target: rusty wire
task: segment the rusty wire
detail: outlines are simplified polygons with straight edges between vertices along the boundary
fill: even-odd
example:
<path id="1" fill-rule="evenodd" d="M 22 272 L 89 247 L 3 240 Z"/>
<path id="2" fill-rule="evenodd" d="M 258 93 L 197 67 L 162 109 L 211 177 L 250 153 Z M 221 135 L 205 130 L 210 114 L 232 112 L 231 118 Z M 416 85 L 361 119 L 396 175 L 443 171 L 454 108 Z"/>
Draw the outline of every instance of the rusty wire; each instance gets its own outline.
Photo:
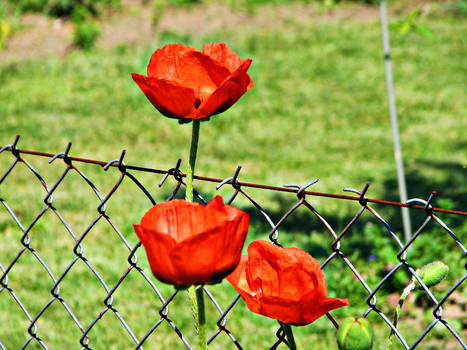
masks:
<path id="1" fill-rule="evenodd" d="M 379 204 L 425 210 L 424 206 L 411 203 L 403 203 L 378 199 L 367 198 L 367 202 L 372 203 Z M 294 193 L 296 191 L 290 188 L 260 184 L 245 182 L 240 182 L 241 186 L 246 187 L 262 189 L 274 191 Z M 359 197 L 311 191 L 305 191 L 305 194 L 313 196 L 340 199 L 346 200 L 359 201 Z M 164 170 L 132 165 L 126 165 L 126 169 L 144 172 L 168 175 L 170 174 L 165 170 Z M 108 162 L 96 160 L 76 157 L 67 156 L 69 160 L 85 163 L 98 165 L 105 167 Z M 17 149 L 19 153 L 51 158 L 57 155 L 56 154 L 37 151 L 33 150 Z M 456 210 L 432 207 L 431 211 L 436 212 L 466 216 L 467 216 L 467 211 Z M 225 180 L 221 179 L 197 175 L 193 178 L 202 181 L 220 183 Z M 185 173 L 178 171 L 178 176 L 182 177 L 186 177 Z M 14 142 L 13 145 L 5 146 L 3 147 L 5 148 L 11 147 L 16 144 Z M 117 163 L 114 163 L 109 166 L 117 166 Z M 180 159 L 178 162 L 178 166 L 180 165 Z M 170 170 L 178 169 L 178 167 L 172 169 Z M 19 140 L 19 135 L 17 137 Z"/>
<path id="2" fill-rule="evenodd" d="M 28 337 L 21 349 L 36 345 L 44 349 L 49 349 L 42 337 L 37 322 L 54 303 L 60 303 L 71 318 L 82 336 L 77 340 L 82 349 L 92 349 L 91 331 L 107 312 L 113 313 L 123 326 L 136 349 L 142 349 L 145 342 L 149 337 L 157 336 L 157 328 L 165 322 L 172 328 L 174 336 L 188 349 L 192 348 L 172 317 L 168 307 L 178 295 L 180 291 L 175 291 L 167 297 L 163 296 L 156 284 L 154 284 L 138 263 L 138 253 L 142 254 L 141 243 L 132 246 L 112 220 L 107 211 L 109 200 L 119 189 L 123 180 L 128 177 L 148 199 L 151 205 L 157 204 L 148 190 L 131 171 L 163 174 L 159 187 L 163 185 L 168 177 L 173 177 L 176 185 L 168 199 L 172 199 L 185 184 L 183 180 L 185 176 L 180 170 L 180 158 L 174 168 L 167 170 L 153 169 L 129 165 L 124 162 L 125 150 L 121 153 L 120 157 L 107 162 L 69 156 L 71 143 L 67 144 L 66 151 L 54 154 L 16 148 L 20 136 L 16 137 L 14 143 L 0 148 L 0 153 L 9 152 L 13 158 L 9 168 L 0 176 L 0 191 L 4 181 L 11 173 L 18 163 L 24 164 L 47 192 L 43 200 L 43 208 L 29 226 L 24 226 L 0 192 L 0 202 L 23 233 L 20 241 L 22 246 L 14 259 L 6 266 L 0 265 L 0 293 L 9 293 L 26 317 L 29 324 L 27 331 Z M 229 185 L 235 192 L 226 202 L 232 204 L 239 195 L 249 201 L 270 227 L 269 239 L 274 243 L 280 245 L 279 229 L 299 207 L 307 208 L 330 236 L 332 252 L 321 265 L 322 270 L 334 259 L 341 259 L 368 294 L 366 301 L 368 307 L 362 316 L 366 317 L 371 313 L 377 314 L 394 331 L 404 349 L 415 349 L 438 323 L 443 324 L 462 348 L 467 349 L 466 343 L 443 315 L 443 306 L 449 298 L 467 279 L 467 273 L 458 279 L 441 299 L 437 299 L 425 284 L 407 259 L 407 251 L 426 228 L 429 222 L 433 222 L 452 238 L 461 251 L 463 257 L 467 257 L 467 251 L 462 241 L 434 212 L 440 212 L 455 215 L 466 216 L 467 212 L 431 207 L 435 192 L 431 193 L 427 200 L 412 199 L 405 203 L 400 203 L 367 198 L 368 183 L 361 191 L 348 188 L 344 190 L 357 196 L 341 195 L 308 191 L 309 187 L 316 183 L 316 179 L 304 185 L 287 185 L 279 187 L 243 182 L 239 181 L 239 166 L 233 176 L 223 180 L 195 175 L 196 180 L 218 183 L 216 189 Z M 398 262 L 373 289 L 341 249 L 341 241 L 365 211 L 374 217 L 384 228 L 400 249 L 397 255 Z M 419 282 L 427 296 L 433 304 L 433 320 L 413 343 L 409 344 L 398 328 L 394 327 L 390 319 L 378 306 L 377 293 L 382 287 L 399 269 L 406 269 Z M 160 317 L 142 337 L 138 338 L 133 331 L 132 327 L 114 305 L 114 294 L 132 270 L 138 272 L 150 287 L 161 305 L 158 309 Z M 114 286 L 109 285 L 85 255 L 81 244 L 99 221 L 107 222 L 119 238 L 128 251 L 128 268 Z M 83 262 L 106 291 L 103 308 L 89 324 L 82 324 L 61 294 L 61 283 L 73 267 L 79 261 Z M 53 195 L 70 172 L 76 172 L 92 190 L 99 201 L 97 214 L 82 234 L 76 234 L 65 220 L 54 203 Z M 30 231 L 47 211 L 53 211 L 75 243 L 73 250 L 74 257 L 60 275 L 56 276 L 32 245 Z M 9 284 L 9 272 L 14 268 L 25 251 L 30 252 L 47 272 L 53 285 L 50 291 L 51 297 L 36 315 L 32 315 L 16 292 Z M 423 209 L 427 217 L 408 242 L 403 243 L 391 227 L 369 203 L 407 207 L 413 209 Z M 311 196 L 316 196 L 355 201 L 359 203 L 359 210 L 340 232 L 336 232 L 328 222 L 308 200 Z M 278 221 L 274 222 L 263 207 L 247 191 L 248 187 L 268 190 L 295 193 L 297 200 Z M 204 286 L 204 292 L 220 314 L 216 322 L 217 330 L 208 338 L 208 344 L 214 342 L 220 333 L 225 333 L 237 349 L 243 349 L 240 341 L 227 326 L 227 318 L 240 299 L 238 294 L 225 309 L 219 304 L 209 286 Z M 116 167 L 120 173 L 118 180 L 109 192 L 104 196 L 75 163 L 88 163 L 100 166 L 105 171 L 112 167 Z M 66 167 L 57 181 L 50 187 L 42 177 L 22 155 L 26 155 L 47 157 L 51 163 L 58 159 L 62 159 Z M 270 349 L 275 349 L 281 344 L 287 345 L 284 330 L 279 326 Z M 339 328 L 338 323 L 330 313 L 326 314 L 332 327 Z M 200 202 L 207 203 L 196 190 L 195 195 Z M 0 350 L 6 348 L 0 338 Z"/>

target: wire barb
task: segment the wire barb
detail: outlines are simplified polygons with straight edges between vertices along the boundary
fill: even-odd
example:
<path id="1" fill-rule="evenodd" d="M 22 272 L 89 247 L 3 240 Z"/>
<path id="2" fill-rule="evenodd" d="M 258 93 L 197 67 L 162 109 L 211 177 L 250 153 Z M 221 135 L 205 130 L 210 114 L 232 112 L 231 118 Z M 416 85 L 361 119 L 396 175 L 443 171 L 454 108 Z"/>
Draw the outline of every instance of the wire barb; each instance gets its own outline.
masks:
<path id="1" fill-rule="evenodd" d="M 297 197 L 300 199 L 305 198 L 307 188 L 313 185 L 319 181 L 319 179 L 315 178 L 303 186 L 302 186 L 295 184 L 285 184 L 284 187 L 289 188 L 293 188 L 297 189 Z"/>
<path id="2" fill-rule="evenodd" d="M 216 190 L 218 190 L 223 186 L 226 184 L 231 184 L 234 189 L 239 190 L 240 190 L 241 184 L 238 180 L 238 176 L 242 167 L 243 166 L 239 165 L 236 170 L 233 177 L 229 177 L 221 181 L 220 182 L 216 187 Z"/>
<path id="3" fill-rule="evenodd" d="M 62 158 L 67 165 L 71 165 L 71 159 L 69 156 L 69 152 L 71 148 L 72 144 L 71 140 L 67 145 L 65 152 L 60 152 L 56 154 L 49 160 L 49 164 L 53 163 L 55 159 L 60 158 Z"/>
<path id="4" fill-rule="evenodd" d="M 159 189 L 164 184 L 169 175 L 173 176 L 177 182 L 182 182 L 182 178 L 180 168 L 179 170 L 182 160 L 182 158 L 178 158 L 177 162 L 175 167 L 170 169 L 166 171 L 158 185 Z"/>

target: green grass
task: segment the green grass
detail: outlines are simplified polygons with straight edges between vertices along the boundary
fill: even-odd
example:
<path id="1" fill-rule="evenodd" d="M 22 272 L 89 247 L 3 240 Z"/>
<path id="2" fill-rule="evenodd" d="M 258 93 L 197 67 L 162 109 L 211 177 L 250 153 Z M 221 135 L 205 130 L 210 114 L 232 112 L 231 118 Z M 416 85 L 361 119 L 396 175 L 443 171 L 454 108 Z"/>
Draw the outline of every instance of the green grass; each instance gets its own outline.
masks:
<path id="1" fill-rule="evenodd" d="M 121 149 L 127 149 L 126 163 L 165 169 L 173 167 L 179 157 L 185 158 L 182 170 L 186 171 L 191 125 L 182 125 L 157 113 L 131 79 L 131 72 L 144 73 L 152 51 L 168 41 L 181 41 L 199 47 L 206 41 L 225 41 L 243 57 L 253 58 L 251 74 L 256 86 L 230 110 L 202 124 L 197 174 L 221 178 L 231 176 L 239 163 L 243 166 L 240 178 L 244 181 L 280 185 L 287 183 L 305 183 L 316 177 L 321 180 L 313 189 L 341 194 L 343 187 L 361 188 L 370 180 L 369 197 L 397 200 L 397 187 L 385 85 L 379 23 L 375 20 L 289 20 L 274 18 L 274 26 L 256 28 L 250 25 L 201 37 L 172 32 L 134 44 L 84 54 L 76 51 L 63 59 L 0 62 L 0 145 L 10 144 L 18 133 L 22 135 L 18 147 L 55 153 L 64 150 L 68 141 L 74 141 L 70 155 L 108 160 L 120 157 Z M 421 21 L 435 33 L 433 41 L 412 33 L 406 36 L 391 32 L 392 55 L 401 137 L 410 197 L 426 198 L 432 189 L 437 190 L 441 199 L 434 205 L 466 210 L 467 143 L 465 138 L 467 105 L 465 79 L 467 72 L 465 35 L 467 24 L 466 19 L 435 11 Z M 367 213 L 342 243 L 342 249 L 373 288 L 396 260 L 397 247 Z M 114 296 L 114 305 L 140 339 L 157 320 L 160 302 L 136 270 L 131 271 Z M 102 218 L 83 241 L 84 254 L 111 288 L 128 268 L 128 252 L 113 229 Z M 105 290 L 84 263 L 78 260 L 61 284 L 61 295 L 85 328 L 104 308 Z M 54 195 L 54 204 L 78 237 L 97 215 L 98 198 L 76 173 L 70 173 Z M 31 230 L 31 244 L 58 277 L 73 259 L 73 240 L 50 210 Z M 443 259 L 451 268 L 447 282 L 433 289 L 438 298 L 464 273 L 461 252 L 444 232 L 433 226 L 417 240 L 407 260 L 418 267 L 435 259 Z M 53 283 L 29 251 L 24 253 L 9 275 L 10 285 L 34 317 L 49 299 Z M 44 206 L 45 191 L 20 164 L 1 186 L 0 195 L 6 200 L 26 227 Z M 331 237 L 309 212 L 302 207 L 284 224 L 279 241 L 309 250 L 321 263 L 330 253 Z M 132 227 L 151 204 L 128 178 L 108 203 L 108 215 L 133 247 L 138 242 Z M 278 323 L 250 313 L 240 300 L 226 324 L 245 349 L 270 347 Z M 57 300 L 38 321 L 38 334 L 51 349 L 77 348 L 80 332 Z M 342 262 L 336 259 L 326 269 L 330 296 L 350 298 L 351 307 L 333 312 L 337 320 L 366 311 L 365 292 Z M 5 289 L 0 294 L 0 341 L 9 349 L 19 348 L 27 338 L 27 320 Z M 109 310 L 90 333 L 91 347 L 98 349 L 131 348 L 132 342 L 114 314 Z M 299 348 L 335 349 L 334 330 L 325 317 L 309 326 L 296 329 Z M 310 201 L 338 232 L 358 209 L 358 204 L 311 197 Z M 4 209 L 0 209 L 0 262 L 5 268 L 21 248 L 20 232 Z M 420 293 L 399 325 L 412 343 L 430 320 L 419 320 L 429 302 Z M 196 343 L 187 296 L 179 294 L 170 309 L 170 315 L 192 344 Z M 250 190 L 276 222 L 295 201 L 295 197 Z M 119 171 L 79 164 L 104 196 L 119 179 Z M 147 349 L 182 348 L 174 332 L 164 323 L 147 342 Z M 249 202 L 240 198 L 234 203 L 253 214 L 249 240 L 268 237 L 269 228 Z M 388 293 L 400 293 L 409 277 L 402 269 L 379 294 L 378 305 L 391 316 L 393 311 L 386 303 Z M 25 156 L 52 186 L 58 179 L 65 165 Z M 173 181 L 158 189 L 159 175 L 137 174 L 158 201 L 166 199 Z M 226 282 L 211 289 L 225 309 L 235 294 Z M 377 333 L 377 349 L 383 349 L 388 330 L 377 315 L 370 316 Z M 464 219 L 442 216 L 464 242 L 467 227 Z M 395 228 L 400 232 L 399 209 L 377 207 Z M 218 349 L 234 348 L 223 333 L 209 348 Z M 423 343 L 425 349 L 438 348 L 445 343 L 431 335 Z M 215 194 L 213 184 L 195 184 L 207 199 Z M 0 173 L 4 172 L 13 158 L 8 154 L 0 154 Z M 209 334 L 215 330 L 215 308 L 208 306 Z M 138 262 L 149 276 L 149 266 L 141 250 Z M 173 289 L 153 280 L 166 298 Z M 413 213 L 414 228 L 423 218 L 423 213 Z M 232 190 L 222 189 L 220 193 L 227 197 Z M 377 259 L 369 265 L 368 256 L 375 255 Z"/>

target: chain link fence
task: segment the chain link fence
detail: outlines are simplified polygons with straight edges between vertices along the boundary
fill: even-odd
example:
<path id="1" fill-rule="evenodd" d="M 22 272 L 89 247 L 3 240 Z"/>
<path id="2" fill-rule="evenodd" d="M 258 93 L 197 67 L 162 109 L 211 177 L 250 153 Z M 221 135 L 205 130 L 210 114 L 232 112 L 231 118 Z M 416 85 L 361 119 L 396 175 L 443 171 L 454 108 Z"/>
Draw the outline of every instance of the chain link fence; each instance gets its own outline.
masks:
<path id="1" fill-rule="evenodd" d="M 69 156 L 71 142 L 63 153 L 53 154 L 17 149 L 18 136 L 13 144 L 1 148 L 0 164 L 8 164 L 0 179 L 0 200 L 3 212 L 0 218 L 0 246 L 9 247 L 0 256 L 0 320 L 8 320 L 12 305 L 21 314 L 22 322 L 0 323 L 0 349 L 49 349 L 53 340 L 48 338 L 49 324 L 44 322 L 54 310 L 61 307 L 61 320 L 67 321 L 58 337 L 69 337 L 69 343 L 80 349 L 123 348 L 99 343 L 100 332 L 107 331 L 100 325 L 110 313 L 118 320 L 120 337 L 127 337 L 128 348 L 155 348 L 155 343 L 162 348 L 190 348 L 194 342 L 187 333 L 185 324 L 190 321 L 191 310 L 181 302 L 186 296 L 156 281 L 149 275 L 144 250 L 135 238 L 129 239 L 132 222 L 123 224 L 125 229 L 120 229 L 112 214 L 113 199 L 119 192 L 128 191 L 127 196 L 144 195 L 147 209 L 156 203 L 153 188 L 145 187 L 140 179 L 145 175 L 161 174 L 158 191 L 174 184 L 169 193 L 167 201 L 183 191 L 185 175 L 180 170 L 181 159 L 172 170 L 162 170 L 125 165 L 123 151 L 120 158 L 105 162 Z M 392 329 L 399 340 L 395 346 L 406 349 L 425 348 L 424 341 L 429 333 L 441 325 L 448 331 L 449 343 L 452 348 L 467 349 L 462 329 L 452 326 L 452 319 L 444 316 L 443 309 L 454 293 L 465 290 L 463 284 L 467 277 L 466 266 L 462 266 L 463 275 L 456 276 L 440 297 L 436 295 L 425 285 L 415 271 L 420 267 L 411 264 L 408 254 L 419 237 L 433 225 L 452 242 L 449 253 L 456 256 L 459 265 L 464 265 L 467 251 L 461 237 L 457 235 L 437 216 L 439 211 L 462 219 L 467 213 L 432 207 L 433 192 L 427 200 L 411 199 L 405 204 L 366 198 L 368 184 L 361 190 L 345 189 L 351 195 L 342 195 L 314 192 L 308 190 L 317 180 L 302 185 L 288 185 L 277 187 L 241 182 L 239 178 L 240 166 L 233 176 L 224 180 L 195 176 L 198 182 L 217 184 L 216 189 L 231 187 L 232 194 L 225 202 L 235 205 L 240 199 L 249 204 L 250 213 L 270 227 L 269 240 L 276 244 L 283 243 L 280 231 L 286 223 L 294 220 L 293 213 L 302 207 L 311 214 L 311 218 L 330 238 L 330 254 L 320 262 L 323 270 L 338 259 L 348 267 L 342 274 L 352 274 L 353 280 L 363 288 L 367 300 L 361 300 L 363 316 L 377 315 L 377 320 L 386 323 L 388 332 Z M 432 315 L 429 324 L 414 337 L 393 326 L 390 316 L 377 300 L 384 287 L 400 270 L 404 270 L 422 285 Z M 390 267 L 376 285 L 367 282 L 367 274 L 358 270 L 345 252 L 342 244 L 359 221 L 369 218 L 378 223 L 384 233 L 397 248 L 397 263 Z M 242 344 L 242 323 L 231 326 L 233 318 L 240 317 L 234 310 L 241 308 L 238 295 L 225 293 L 226 285 L 206 286 L 204 291 L 216 315 L 215 326 L 208 339 L 209 346 L 215 347 L 220 338 L 228 341 L 228 348 L 246 349 L 252 347 Z M 373 208 L 373 204 L 403 206 L 424 213 L 425 218 L 408 242 L 404 243 L 386 220 Z M 337 232 L 310 200 L 317 197 L 358 202 L 356 214 Z M 249 193 L 254 187 L 256 192 L 273 191 L 296 198 L 290 207 L 282 208 L 283 216 L 275 222 L 258 200 Z M 126 252 L 109 256 L 112 260 L 111 264 L 123 264 L 127 268 L 119 275 L 106 276 L 102 271 L 104 253 L 91 259 L 86 252 L 97 239 L 111 251 Z M 44 190 L 37 193 L 42 205 L 29 224 L 23 217 L 27 217 L 30 206 L 15 207 L 14 196 L 5 197 L 5 189 L 15 186 L 10 192 L 18 194 L 24 191 L 27 198 L 36 194 L 29 191 L 27 186 L 40 187 Z M 34 230 L 55 216 L 62 231 L 72 239 L 72 244 L 67 246 L 48 236 L 42 237 Z M 94 166 L 100 172 L 112 169 L 106 176 L 117 182 L 107 191 L 102 191 L 82 170 L 85 165 Z M 62 172 L 57 179 L 49 184 L 34 167 L 31 160 L 47 160 Z M 138 314 L 131 306 L 123 313 L 119 311 L 125 303 L 137 298 L 137 290 L 143 287 L 150 290 L 153 299 L 145 302 Z M 287 348 L 284 330 L 275 322 L 275 331 L 270 331 L 268 349 Z M 68 257 L 65 264 L 52 261 L 36 248 L 40 240 L 53 251 Z M 92 207 L 90 223 L 81 215 L 89 208 L 75 190 L 81 186 L 87 187 L 94 198 L 88 201 Z M 79 231 L 73 228 L 60 209 L 69 210 L 70 205 L 85 228 Z M 97 297 L 100 311 L 91 314 L 80 312 Z M 24 341 L 13 340 L 11 330 L 15 327 L 23 327 Z M 44 288 L 48 297 L 32 300 L 30 292 Z M 122 286 L 134 283 L 139 282 L 130 294 L 119 295 Z M 28 174 L 25 183 L 8 181 L 19 172 Z M 326 314 L 330 327 L 339 328 L 338 321 L 330 314 Z M 86 286 L 92 280 L 100 286 L 99 294 Z M 195 190 L 195 196 L 199 202 L 206 203 L 202 195 Z M 38 266 L 44 271 L 38 277 L 32 266 Z M 111 230 L 104 233 L 114 237 L 103 237 L 103 226 Z M 13 222 L 19 229 L 9 235 Z M 181 313 L 190 315 L 182 320 L 177 318 Z M 131 190 L 121 185 L 125 182 L 131 184 Z M 75 278 L 77 270 L 86 277 Z M 168 336 L 176 343 L 165 343 Z M 140 323 L 150 326 L 142 331 Z M 465 319 L 465 314 L 457 315 L 457 319 Z M 97 231 L 100 237 L 90 239 Z M 63 185 L 70 179 L 71 187 Z M 8 243 L 14 241 L 16 250 Z M 46 281 L 37 285 L 37 280 Z"/>

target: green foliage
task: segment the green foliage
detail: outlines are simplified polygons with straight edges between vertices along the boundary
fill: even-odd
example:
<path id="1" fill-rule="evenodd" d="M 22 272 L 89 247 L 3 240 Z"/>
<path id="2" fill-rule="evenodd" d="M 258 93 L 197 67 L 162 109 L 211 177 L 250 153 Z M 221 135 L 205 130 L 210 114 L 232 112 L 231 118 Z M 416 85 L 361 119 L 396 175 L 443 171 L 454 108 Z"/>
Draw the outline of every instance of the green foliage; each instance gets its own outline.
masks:
<path id="1" fill-rule="evenodd" d="M 181 6 L 192 5 L 202 2 L 199 0 L 169 0 L 168 2 L 173 5 L 176 6 Z"/>
<path id="2" fill-rule="evenodd" d="M 190 45 L 192 44 L 192 40 L 189 34 L 184 34 L 182 35 L 177 32 L 173 30 L 162 30 L 164 31 L 160 31 L 158 36 L 159 42 L 163 45 L 171 43 L 182 43 L 186 45 Z"/>
<path id="3" fill-rule="evenodd" d="M 91 21 L 86 22 L 82 22 L 77 24 L 74 32 L 73 33 L 73 43 L 78 47 L 84 50 L 90 50 L 95 46 L 97 38 L 100 36 L 101 30 L 99 23 Z"/>
<path id="4" fill-rule="evenodd" d="M 313 2 L 317 4 L 322 4 L 328 8 L 334 8 L 337 4 L 347 2 L 352 2 L 370 4 L 374 4 L 378 3 L 378 0 L 316 0 L 245 0 L 217 0 L 218 2 L 227 4 L 231 6 L 235 9 L 245 9 L 252 13 L 254 13 L 259 6 L 266 5 L 277 5 L 281 4 L 283 5 L 297 3 L 308 3 Z M 203 0 L 153 0 L 153 21 L 156 25 L 158 23 L 160 10 L 163 10 L 169 6 L 180 7 L 192 6 L 203 2 Z"/>
<path id="5" fill-rule="evenodd" d="M 122 0 L 49 0 L 48 9 L 49 14 L 58 17 L 73 17 L 77 11 L 85 11 L 94 16 L 99 16 L 106 7 L 114 8 L 120 6 Z"/>
<path id="6" fill-rule="evenodd" d="M 427 39 L 433 39 L 433 33 L 427 26 L 419 24 L 418 21 L 422 14 L 422 9 L 416 9 L 410 13 L 407 17 L 401 20 L 395 22 L 390 25 L 390 29 L 397 31 L 403 35 L 407 35 L 410 32 L 416 32 L 423 36 Z"/>
<path id="7" fill-rule="evenodd" d="M 54 17 L 67 18 L 71 19 L 75 26 L 72 38 L 73 44 L 77 47 L 86 50 L 93 48 L 101 32 L 100 26 L 94 19 L 101 16 L 106 8 L 118 8 L 121 4 L 121 0 L 21 0 L 17 2 L 10 0 L 10 4 L 16 6 L 16 11 L 20 13 L 29 12 L 43 12 Z M 5 39 L 8 34 L 8 23 L 0 22 L 0 49 L 4 43 Z"/>
<path id="8" fill-rule="evenodd" d="M 467 0 L 455 0 L 454 2 L 450 2 L 443 4 L 445 8 L 457 15 L 462 16 L 467 16 Z"/>
<path id="9" fill-rule="evenodd" d="M 10 34 L 12 30 L 11 24 L 10 23 L 7 19 L 5 5 L 2 1 L 2 3 L 0 3 L 0 51 L 4 48 L 6 41 Z"/>
<path id="10" fill-rule="evenodd" d="M 52 15 L 56 17 L 68 17 L 72 16 L 75 11 L 83 8 L 92 13 L 96 14 L 95 6 L 92 2 L 82 3 L 80 1 L 68 0 L 50 0 L 48 12 Z"/>
<path id="11" fill-rule="evenodd" d="M 20 0 L 16 1 L 12 0 L 8 0 L 11 1 L 9 2 L 15 5 L 17 10 L 18 11 L 22 13 L 27 12 L 43 12 L 45 8 L 49 1 L 50 0 Z"/>
<path id="12" fill-rule="evenodd" d="M 16 11 L 21 13 L 30 12 L 43 12 L 55 17 L 73 17 L 76 11 L 81 11 L 84 9 L 94 16 L 98 16 L 103 12 L 105 8 L 118 8 L 121 4 L 121 0 L 18 0 L 20 1 L 12 0 L 8 0 L 11 5 L 16 7 Z"/>
<path id="13" fill-rule="evenodd" d="M 11 32 L 11 25 L 5 20 L 0 19 L 0 49 L 1 51 L 4 47 L 6 41 Z"/>
<path id="14" fill-rule="evenodd" d="M 152 22 L 153 26 L 158 24 L 168 5 L 166 0 L 154 0 L 152 7 Z"/>

